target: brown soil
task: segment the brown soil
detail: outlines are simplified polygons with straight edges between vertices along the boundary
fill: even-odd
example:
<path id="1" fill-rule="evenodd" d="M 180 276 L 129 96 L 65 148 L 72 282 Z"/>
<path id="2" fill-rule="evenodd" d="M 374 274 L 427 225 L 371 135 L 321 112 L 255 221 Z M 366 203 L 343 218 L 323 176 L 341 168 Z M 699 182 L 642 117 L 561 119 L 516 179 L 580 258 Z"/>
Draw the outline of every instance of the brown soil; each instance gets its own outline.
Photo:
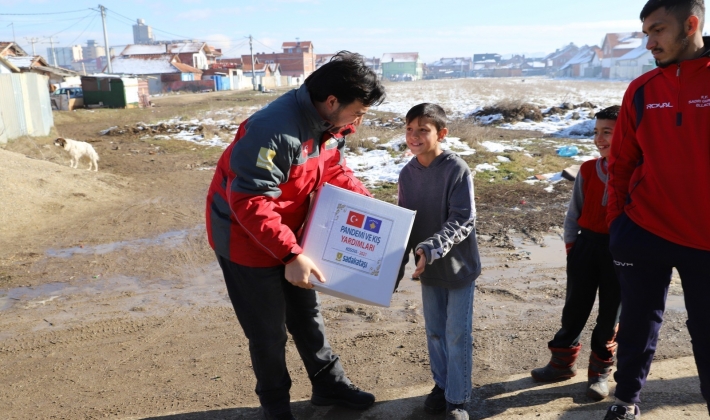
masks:
<path id="1" fill-rule="evenodd" d="M 263 98 L 236 94 L 205 94 L 155 99 L 159 106 L 152 110 L 100 110 L 56 114 L 56 131 L 66 137 L 91 141 L 101 157 L 98 173 L 68 168 L 68 157 L 47 139 L 19 139 L 0 152 L 0 353 L 0 417 L 11 419 L 149 418 L 178 420 L 260 418 L 246 341 L 230 305 L 215 258 L 205 239 L 203 207 L 211 170 L 222 150 L 176 141 L 151 141 L 136 135 L 101 136 L 96 133 L 111 126 L 150 124 L 179 114 L 190 106 L 207 111 L 224 107 L 253 106 Z M 467 407 L 473 418 L 600 418 L 607 404 L 586 400 L 583 385 L 574 381 L 543 388 L 531 382 L 526 372 L 547 362 L 546 344 L 556 330 L 564 297 L 564 252 L 554 226 L 560 226 L 570 187 L 556 187 L 552 194 L 521 184 L 477 188 L 484 273 L 477 282 L 474 322 L 474 387 L 472 401 Z M 323 295 L 323 310 L 332 347 L 340 354 L 349 376 L 359 386 L 375 393 L 379 402 L 365 413 L 309 405 L 310 387 L 292 341 L 288 343 L 287 357 L 293 380 L 292 397 L 296 417 L 312 419 L 429 419 L 420 407 L 431 385 L 418 283 L 405 279 L 390 308 L 368 307 Z M 668 311 L 656 358 L 659 363 L 671 363 L 667 377 L 679 389 L 653 388 L 655 376 L 645 397 L 645 418 L 664 418 L 681 410 L 693 419 L 706 414 L 689 361 L 680 358 L 691 355 L 684 311 Z M 582 342 L 590 342 L 587 330 Z"/>

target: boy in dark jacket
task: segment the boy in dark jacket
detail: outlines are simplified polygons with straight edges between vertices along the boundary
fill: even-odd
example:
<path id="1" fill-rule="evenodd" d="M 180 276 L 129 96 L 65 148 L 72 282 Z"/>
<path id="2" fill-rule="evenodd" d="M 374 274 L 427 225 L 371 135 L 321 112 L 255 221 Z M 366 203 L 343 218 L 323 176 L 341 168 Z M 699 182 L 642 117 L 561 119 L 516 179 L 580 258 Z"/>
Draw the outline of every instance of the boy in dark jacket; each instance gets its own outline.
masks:
<path id="1" fill-rule="evenodd" d="M 592 310 L 598 290 L 599 294 L 599 312 L 591 340 L 591 353 L 589 361 L 587 395 L 594 400 L 601 400 L 608 396 L 608 378 L 613 364 L 616 347 L 615 339 L 620 307 L 620 292 L 612 257 L 609 251 L 609 231 L 606 222 L 607 188 L 607 161 L 610 151 L 612 137 L 620 107 L 612 106 L 599 112 L 596 116 L 594 141 L 602 157 L 583 163 L 576 178 L 572 197 L 564 224 L 564 240 L 567 253 L 567 288 L 565 305 L 562 312 L 562 326 L 548 345 L 553 357 L 546 366 L 532 370 L 531 375 L 536 381 L 545 382 L 568 379 L 576 375 L 576 360 L 581 349 L 580 336 Z"/>
<path id="2" fill-rule="evenodd" d="M 412 108 L 406 115 L 406 144 L 415 156 L 402 170 L 399 177 L 398 205 L 417 212 L 400 274 L 401 278 L 411 250 L 415 251 L 416 269 L 412 277 L 421 279 L 424 316 L 431 367 L 435 385 L 425 402 L 425 411 L 432 413 L 447 411 L 447 419 L 464 420 L 470 418 L 463 405 L 470 399 L 472 363 L 472 321 L 474 282 L 481 270 L 475 234 L 475 208 L 472 175 L 466 163 L 454 153 L 442 150 L 440 144 L 448 133 L 445 113 L 439 105 L 424 103 Z"/>

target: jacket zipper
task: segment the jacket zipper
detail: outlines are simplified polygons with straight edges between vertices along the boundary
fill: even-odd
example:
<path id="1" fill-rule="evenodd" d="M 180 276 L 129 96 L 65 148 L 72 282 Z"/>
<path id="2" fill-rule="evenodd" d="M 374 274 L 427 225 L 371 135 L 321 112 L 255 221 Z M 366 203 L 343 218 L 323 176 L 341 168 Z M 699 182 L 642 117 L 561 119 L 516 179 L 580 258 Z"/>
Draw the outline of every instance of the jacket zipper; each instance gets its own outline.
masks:
<path id="1" fill-rule="evenodd" d="M 680 127 L 681 125 L 682 127 L 682 121 L 681 98 L 681 81 L 680 77 L 681 73 L 681 64 L 679 63 L 677 68 L 677 72 L 676 75 L 678 79 L 678 90 L 677 101 L 678 111 L 676 115 L 676 126 Z"/>

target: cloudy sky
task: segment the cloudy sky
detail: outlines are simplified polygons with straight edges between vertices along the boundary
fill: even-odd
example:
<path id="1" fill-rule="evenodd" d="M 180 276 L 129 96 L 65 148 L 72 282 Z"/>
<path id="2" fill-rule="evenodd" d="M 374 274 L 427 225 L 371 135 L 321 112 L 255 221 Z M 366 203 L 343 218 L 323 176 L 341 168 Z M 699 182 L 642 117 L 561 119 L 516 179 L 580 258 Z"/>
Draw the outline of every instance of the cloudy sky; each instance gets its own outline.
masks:
<path id="1" fill-rule="evenodd" d="M 171 0 L 106 0 L 109 42 L 119 53 L 124 45 L 132 43 L 132 26 L 139 17 L 152 26 L 157 39 L 202 39 L 223 50 L 226 57 L 249 53 L 248 35 L 254 35 L 254 52 L 279 51 L 282 41 L 309 40 L 313 42 L 317 53 L 329 53 L 345 49 L 376 57 L 386 52 L 419 52 L 426 63 L 442 57 L 469 56 L 475 53 L 486 53 L 543 55 L 572 42 L 578 45 L 600 45 L 604 33 L 640 30 L 639 13 L 646 0 L 497 0 L 446 0 L 420 1 L 364 0 L 349 2 L 325 0 Z M 0 0 L 0 42 L 14 39 L 29 53 L 32 49 L 28 39 L 40 39 L 35 46 L 37 53 L 45 55 L 50 35 L 61 46 L 85 44 L 87 39 L 94 39 L 103 45 L 103 36 L 97 0 L 58 1 L 54 0 Z"/>

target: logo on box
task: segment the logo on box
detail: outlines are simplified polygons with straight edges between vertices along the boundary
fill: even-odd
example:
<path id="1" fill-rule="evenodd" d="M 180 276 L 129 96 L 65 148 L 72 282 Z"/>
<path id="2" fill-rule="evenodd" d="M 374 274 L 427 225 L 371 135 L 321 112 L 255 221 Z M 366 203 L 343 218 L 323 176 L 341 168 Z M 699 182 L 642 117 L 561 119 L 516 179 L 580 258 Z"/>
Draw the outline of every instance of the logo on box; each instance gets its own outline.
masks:
<path id="1" fill-rule="evenodd" d="M 375 233 L 379 233 L 382 222 L 383 221 L 369 216 L 368 216 L 364 224 L 364 229 L 371 232 Z"/>
<path id="2" fill-rule="evenodd" d="M 350 212 L 347 219 L 346 224 L 359 228 L 362 228 L 365 219 L 365 215 L 352 211 L 350 211 Z"/>
<path id="3" fill-rule="evenodd" d="M 342 262 L 343 254 L 340 252 L 338 252 L 336 255 L 336 261 L 340 262 L 341 260 Z"/>

